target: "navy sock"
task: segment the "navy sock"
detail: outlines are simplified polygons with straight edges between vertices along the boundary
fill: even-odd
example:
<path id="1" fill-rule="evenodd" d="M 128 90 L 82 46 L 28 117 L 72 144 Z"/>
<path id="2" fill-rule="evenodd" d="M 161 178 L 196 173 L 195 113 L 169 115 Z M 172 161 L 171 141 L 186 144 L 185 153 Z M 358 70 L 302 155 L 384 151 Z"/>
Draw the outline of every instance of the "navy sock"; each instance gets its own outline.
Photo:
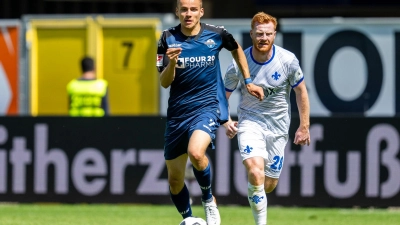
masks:
<path id="1" fill-rule="evenodd" d="M 211 172 L 210 165 L 209 163 L 205 170 L 201 171 L 199 171 L 193 167 L 194 174 L 200 186 L 202 193 L 202 200 L 204 201 L 208 200 L 212 198 L 211 181 Z"/>
<path id="2" fill-rule="evenodd" d="M 192 212 L 190 203 L 190 199 L 189 192 L 185 184 L 182 190 L 176 195 L 173 195 L 170 191 L 170 195 L 173 202 L 178 211 L 182 216 L 184 218 L 186 218 L 192 216 Z"/>

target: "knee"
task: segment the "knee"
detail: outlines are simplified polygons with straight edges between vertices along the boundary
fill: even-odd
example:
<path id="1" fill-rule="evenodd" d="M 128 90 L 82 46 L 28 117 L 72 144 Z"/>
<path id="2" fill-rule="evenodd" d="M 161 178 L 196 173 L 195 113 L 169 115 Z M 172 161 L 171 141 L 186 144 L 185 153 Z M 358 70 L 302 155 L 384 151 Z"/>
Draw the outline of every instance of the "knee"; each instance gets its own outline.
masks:
<path id="1" fill-rule="evenodd" d="M 170 186 L 170 190 L 172 194 L 176 194 L 179 193 L 182 188 L 183 188 L 184 184 L 184 180 L 185 179 L 174 176 L 170 176 L 168 179 L 169 184 Z"/>
<path id="2" fill-rule="evenodd" d="M 190 152 L 189 153 L 189 157 L 192 164 L 196 169 L 200 171 L 205 169 L 208 164 L 208 160 L 207 158 L 202 151 L 192 151 Z"/>
<path id="3" fill-rule="evenodd" d="M 253 181 L 249 183 L 253 183 L 255 185 L 261 185 L 263 183 L 264 179 L 264 171 L 256 167 L 253 167 L 249 169 L 248 172 L 249 181 Z"/>

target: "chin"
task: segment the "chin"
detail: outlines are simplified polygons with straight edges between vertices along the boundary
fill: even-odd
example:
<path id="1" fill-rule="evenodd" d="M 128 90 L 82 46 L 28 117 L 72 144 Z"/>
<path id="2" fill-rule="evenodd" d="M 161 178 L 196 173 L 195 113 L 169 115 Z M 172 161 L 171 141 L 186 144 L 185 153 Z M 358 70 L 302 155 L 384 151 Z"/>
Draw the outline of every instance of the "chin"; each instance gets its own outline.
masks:
<path id="1" fill-rule="evenodd" d="M 271 47 L 269 46 L 267 47 L 260 48 L 258 47 L 254 47 L 258 50 L 257 51 L 265 53 L 265 52 L 269 52 L 271 49 Z"/>

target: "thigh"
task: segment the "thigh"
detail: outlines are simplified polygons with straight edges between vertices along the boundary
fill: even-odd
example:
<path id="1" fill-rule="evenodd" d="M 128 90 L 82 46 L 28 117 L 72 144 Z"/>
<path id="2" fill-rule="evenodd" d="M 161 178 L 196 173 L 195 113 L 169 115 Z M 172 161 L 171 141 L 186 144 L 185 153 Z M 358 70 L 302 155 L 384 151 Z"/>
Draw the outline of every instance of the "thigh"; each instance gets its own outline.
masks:
<path id="1" fill-rule="evenodd" d="M 189 141 L 188 136 L 189 129 L 190 125 L 187 121 L 179 121 L 169 120 L 171 121 L 167 121 L 166 128 L 164 136 L 164 157 L 166 160 L 170 160 L 174 159 L 183 154 L 187 153 L 187 149 Z"/>
<path id="2" fill-rule="evenodd" d="M 267 152 L 268 156 L 265 161 L 265 174 L 267 177 L 274 178 L 279 178 L 281 171 L 283 167 L 284 159 L 284 150 L 288 140 L 287 135 L 278 135 L 268 134 L 266 139 L 267 145 Z"/>
<path id="3" fill-rule="evenodd" d="M 238 138 L 238 143 L 241 156 L 243 161 L 249 158 L 255 157 L 257 156 L 261 157 L 265 159 L 267 158 L 266 143 L 265 136 L 264 136 L 262 128 L 255 123 L 251 122 L 244 121 L 239 124 L 239 128 L 237 136 Z"/>
<path id="4" fill-rule="evenodd" d="M 216 134 L 216 132 L 220 125 L 218 116 L 215 114 L 210 112 L 208 113 L 204 113 L 195 117 L 192 118 L 191 124 L 189 130 L 189 134 L 190 142 L 198 141 L 203 142 L 201 143 L 206 142 L 206 149 L 211 142 L 211 146 L 214 150 L 214 145 L 213 140 L 215 140 Z M 199 130 L 205 132 L 210 137 L 204 136 L 202 132 L 197 132 L 196 137 L 192 137 L 194 132 Z"/>

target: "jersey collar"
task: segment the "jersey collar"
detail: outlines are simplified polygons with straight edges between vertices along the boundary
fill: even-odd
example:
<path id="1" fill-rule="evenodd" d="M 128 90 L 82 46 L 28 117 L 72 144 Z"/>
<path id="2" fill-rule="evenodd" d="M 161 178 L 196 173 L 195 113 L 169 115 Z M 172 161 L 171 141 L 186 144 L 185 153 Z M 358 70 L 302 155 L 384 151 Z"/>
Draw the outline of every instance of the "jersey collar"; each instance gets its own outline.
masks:
<path id="1" fill-rule="evenodd" d="M 273 53 L 270 59 L 267 61 L 263 63 L 260 63 L 255 60 L 252 53 L 253 46 L 250 47 L 250 55 L 253 62 L 259 65 L 265 65 L 269 63 L 274 59 L 275 53 L 275 45 L 273 45 L 272 48 Z"/>

